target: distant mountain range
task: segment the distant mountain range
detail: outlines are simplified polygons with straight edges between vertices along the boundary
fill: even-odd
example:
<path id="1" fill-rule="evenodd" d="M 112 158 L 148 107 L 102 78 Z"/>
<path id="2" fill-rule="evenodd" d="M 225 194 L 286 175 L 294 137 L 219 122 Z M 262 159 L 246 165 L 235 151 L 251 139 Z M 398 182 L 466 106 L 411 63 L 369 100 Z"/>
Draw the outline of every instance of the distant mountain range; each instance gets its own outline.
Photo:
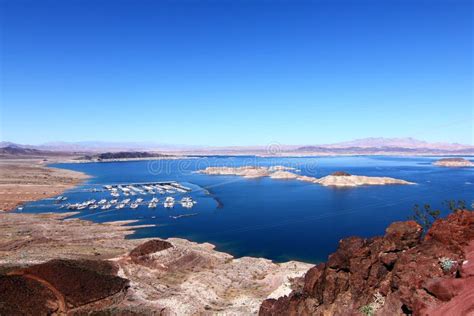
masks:
<path id="1" fill-rule="evenodd" d="M 25 145 L 8 142 L 0 142 L 0 148 L 7 148 L 11 151 L 18 149 L 57 152 L 80 153 L 97 153 L 127 151 L 149 151 L 173 153 L 200 154 L 243 154 L 274 155 L 293 155 L 344 154 L 404 154 L 409 155 L 430 154 L 474 155 L 474 146 L 455 143 L 432 143 L 412 138 L 380 138 L 367 138 L 331 144 L 298 146 L 292 145 L 279 145 L 270 149 L 266 146 L 230 146 L 216 147 L 173 145 L 145 142 L 52 142 L 39 145 Z"/>
<path id="2" fill-rule="evenodd" d="M 424 148 L 444 150 L 452 150 L 473 149 L 474 146 L 464 145 L 456 143 L 443 143 L 439 142 L 435 143 L 431 143 L 424 141 L 419 140 L 412 138 L 384 138 L 380 137 L 378 138 L 370 138 L 358 139 L 351 141 L 338 143 L 334 144 L 325 145 L 322 147 L 331 148 L 351 148 L 355 147 L 364 148 L 399 148 L 420 149 Z"/>

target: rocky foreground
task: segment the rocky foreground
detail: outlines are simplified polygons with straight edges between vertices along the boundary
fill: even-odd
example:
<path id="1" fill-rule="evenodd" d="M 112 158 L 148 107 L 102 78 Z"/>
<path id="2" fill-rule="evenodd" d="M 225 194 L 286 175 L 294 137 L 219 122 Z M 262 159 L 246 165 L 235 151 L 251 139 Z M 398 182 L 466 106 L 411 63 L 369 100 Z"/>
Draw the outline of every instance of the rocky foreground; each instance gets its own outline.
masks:
<path id="1" fill-rule="evenodd" d="M 34 215 L 30 214 L 2 213 L 0 219 L 0 315 L 44 315 L 57 314 L 80 315 L 90 313 L 128 315 L 203 315 L 221 313 L 240 315 L 256 314 L 262 301 L 269 297 L 279 297 L 290 293 L 299 278 L 310 268 L 310 264 L 295 262 L 276 264 L 267 259 L 246 257 L 237 259 L 228 254 L 216 251 L 212 244 L 200 244 L 177 238 L 141 240 L 125 239 L 138 227 L 129 222 L 98 224 L 78 219 L 60 220 L 65 215 L 55 214 Z"/>
<path id="2" fill-rule="evenodd" d="M 327 262 L 315 266 L 306 273 L 302 288 L 294 291 L 289 295 L 278 299 L 269 299 L 263 302 L 259 312 L 260 316 L 280 315 L 474 315 L 474 212 L 463 210 L 436 221 L 426 235 L 422 238 L 422 228 L 415 221 L 395 222 L 387 228 L 385 236 L 368 239 L 353 237 L 341 240 L 337 251 L 330 256 Z"/>
<path id="3" fill-rule="evenodd" d="M 198 173 L 213 175 L 232 175 L 241 176 L 245 178 L 253 178 L 268 177 L 275 179 L 298 180 L 318 184 L 325 186 L 347 187 L 351 187 L 369 185 L 387 185 L 400 184 L 405 185 L 414 183 L 399 179 L 387 177 L 373 177 L 353 175 L 343 172 L 336 172 L 330 175 L 321 178 L 317 178 L 309 176 L 303 176 L 296 173 L 296 169 L 290 167 L 280 166 L 266 167 L 245 166 L 241 167 L 207 167 L 206 169 L 198 171 Z"/>

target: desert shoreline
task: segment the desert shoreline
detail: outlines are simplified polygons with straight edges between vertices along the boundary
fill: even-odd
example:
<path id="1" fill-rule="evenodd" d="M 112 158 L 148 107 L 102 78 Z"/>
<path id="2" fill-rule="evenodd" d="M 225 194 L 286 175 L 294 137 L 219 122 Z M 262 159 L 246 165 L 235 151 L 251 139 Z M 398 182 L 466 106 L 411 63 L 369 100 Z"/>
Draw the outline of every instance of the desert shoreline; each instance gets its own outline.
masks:
<path id="1" fill-rule="evenodd" d="M 76 187 L 88 180 L 91 176 L 85 173 L 61 168 L 51 167 L 51 163 L 63 163 L 66 159 L 62 158 L 58 158 L 52 161 L 47 161 L 41 158 L 25 158 L 23 159 L 0 159 L 0 167 L 2 171 L 0 178 L 0 211 L 9 212 L 26 203 L 56 196 L 61 194 L 66 191 Z"/>

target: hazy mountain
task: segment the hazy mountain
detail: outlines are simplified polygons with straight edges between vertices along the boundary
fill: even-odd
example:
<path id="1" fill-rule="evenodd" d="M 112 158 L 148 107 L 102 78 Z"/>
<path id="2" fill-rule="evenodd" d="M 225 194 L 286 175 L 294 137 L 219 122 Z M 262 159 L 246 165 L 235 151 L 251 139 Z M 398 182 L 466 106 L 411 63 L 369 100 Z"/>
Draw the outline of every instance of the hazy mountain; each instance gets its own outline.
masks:
<path id="1" fill-rule="evenodd" d="M 451 143 L 432 143 L 412 138 L 367 138 L 331 144 L 298 146 L 290 145 L 264 146 L 203 146 L 173 145 L 148 142 L 105 142 L 95 141 L 73 142 L 50 142 L 39 145 L 24 145 L 7 142 L 0 142 L 0 148 L 5 147 L 9 147 L 26 148 L 47 151 L 52 151 L 84 153 L 91 152 L 96 153 L 130 151 L 150 151 L 171 152 L 176 153 L 181 152 L 189 154 L 195 153 L 204 154 L 272 154 L 273 150 L 276 154 L 295 153 L 349 154 L 372 154 L 376 153 L 385 154 L 394 154 L 398 153 L 411 154 L 421 154 L 425 153 L 442 154 L 474 154 L 474 146 Z"/>
<path id="2" fill-rule="evenodd" d="M 13 144 L 3 147 L 2 148 L 3 144 L 1 144 L 0 147 L 0 155 L 1 157 L 22 156 L 44 156 L 55 155 L 60 154 L 57 152 L 45 151 L 36 149 L 28 148 L 26 148 Z"/>
<path id="3" fill-rule="evenodd" d="M 368 138 L 358 139 L 351 141 L 344 142 L 326 145 L 321 146 L 327 148 L 346 148 L 350 147 L 369 148 L 380 148 L 384 147 L 389 148 L 393 148 L 426 149 L 451 150 L 470 149 L 474 149 L 474 146 L 465 145 L 454 143 L 430 143 L 425 141 L 419 140 L 412 138 L 386 138 L 381 137 L 377 138 Z"/>

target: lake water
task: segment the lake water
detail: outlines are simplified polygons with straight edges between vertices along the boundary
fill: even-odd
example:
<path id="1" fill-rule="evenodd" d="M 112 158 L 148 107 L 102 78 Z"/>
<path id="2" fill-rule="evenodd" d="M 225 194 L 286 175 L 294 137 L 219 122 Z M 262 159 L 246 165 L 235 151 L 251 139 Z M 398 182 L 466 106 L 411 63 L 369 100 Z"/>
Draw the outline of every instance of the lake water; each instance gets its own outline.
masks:
<path id="1" fill-rule="evenodd" d="M 92 188 L 100 189 L 107 184 L 161 181 L 177 181 L 193 189 L 190 195 L 198 202 L 190 211 L 178 205 L 171 209 L 165 209 L 162 205 L 155 209 L 149 209 L 144 205 L 137 209 L 83 210 L 76 217 L 101 222 L 136 219 L 142 224 L 153 224 L 157 226 L 139 229 L 131 238 L 154 237 L 180 237 L 199 242 L 209 242 L 216 245 L 218 249 L 238 256 L 252 256 L 265 257 L 276 261 L 299 260 L 310 262 L 324 261 L 337 247 L 338 241 L 342 238 L 355 235 L 367 237 L 383 234 L 386 227 L 393 221 L 406 220 L 412 213 L 413 205 L 427 203 L 440 208 L 446 199 L 465 200 L 470 206 L 474 199 L 474 173 L 472 168 L 444 168 L 431 165 L 435 158 L 361 157 L 320 157 L 288 158 L 226 157 L 203 157 L 193 159 L 150 161 L 71 164 L 57 164 L 52 166 L 84 172 L 92 176 L 86 183 L 65 193 L 69 202 L 81 202 L 91 198 L 111 198 L 109 192 L 90 192 Z M 302 175 L 321 177 L 341 170 L 357 175 L 394 177 L 418 183 L 414 185 L 367 186 L 354 188 L 334 188 L 293 180 L 276 180 L 268 178 L 246 179 L 236 176 L 212 176 L 193 172 L 208 166 L 240 166 L 257 165 L 264 166 L 281 165 L 299 168 Z M 66 212 L 50 199 L 28 203 L 22 212 Z M 175 219 L 169 216 L 198 213 L 194 216 Z M 153 197 L 141 196 L 146 202 Z M 162 203 L 165 196 L 157 196 Z"/>

